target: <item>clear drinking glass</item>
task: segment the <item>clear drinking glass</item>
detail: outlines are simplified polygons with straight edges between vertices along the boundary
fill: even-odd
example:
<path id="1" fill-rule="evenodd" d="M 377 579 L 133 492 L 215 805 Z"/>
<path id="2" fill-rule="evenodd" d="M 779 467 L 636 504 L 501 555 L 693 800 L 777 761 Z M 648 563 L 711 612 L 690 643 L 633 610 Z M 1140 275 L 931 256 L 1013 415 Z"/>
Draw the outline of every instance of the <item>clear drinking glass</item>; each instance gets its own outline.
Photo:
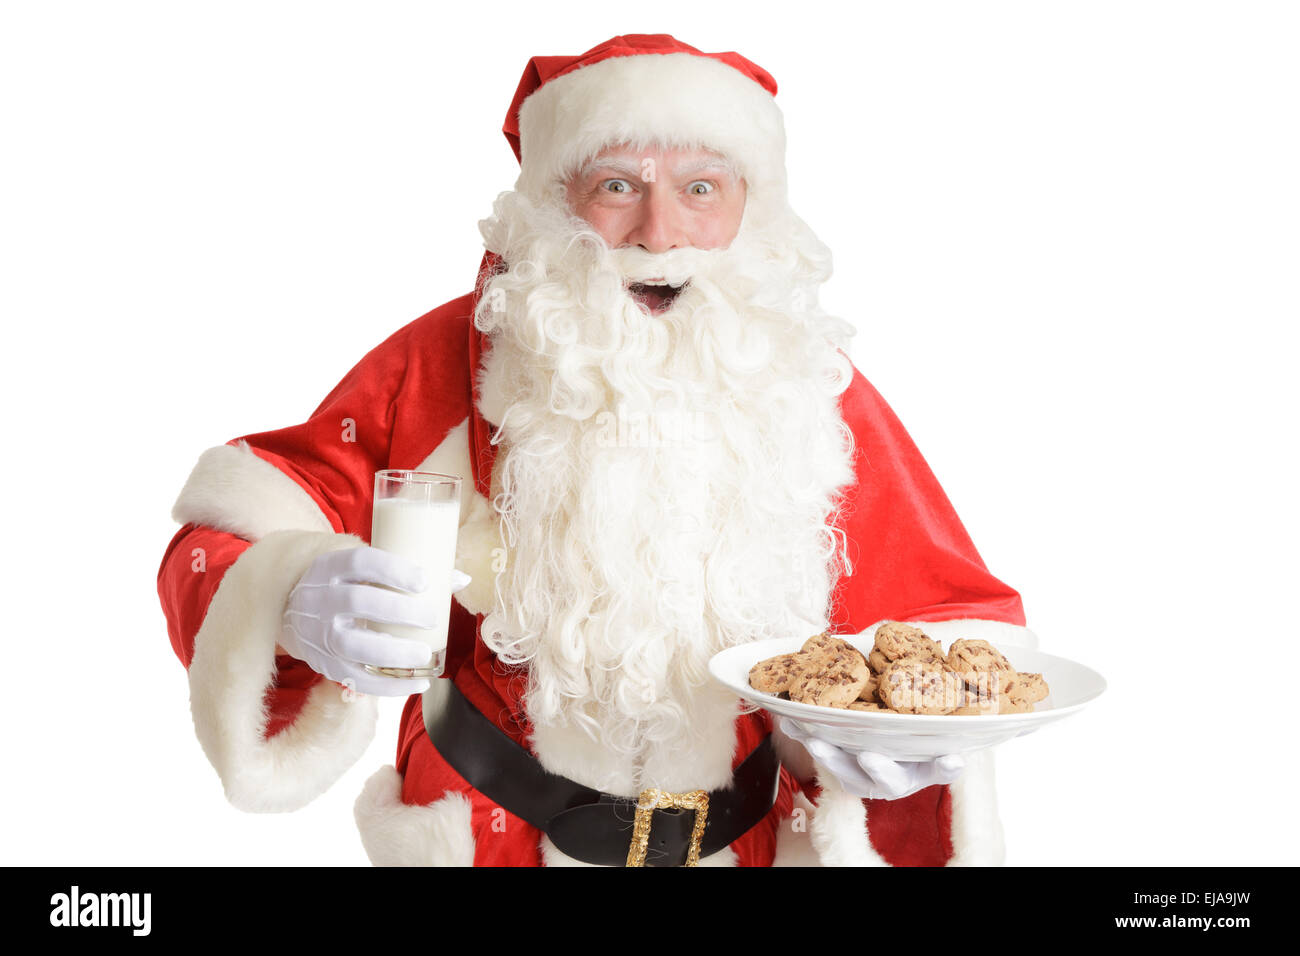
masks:
<path id="1" fill-rule="evenodd" d="M 366 666 L 367 671 L 385 676 L 427 678 L 440 677 L 444 670 L 451 601 L 451 573 L 454 567 L 460 508 L 461 477 L 424 472 L 400 470 L 376 471 L 371 546 L 409 558 L 424 570 L 427 589 L 415 597 L 437 615 L 438 627 L 430 628 L 375 622 L 368 624 L 372 629 L 419 641 L 430 646 L 434 653 L 429 665 L 421 668 L 390 668 Z"/>

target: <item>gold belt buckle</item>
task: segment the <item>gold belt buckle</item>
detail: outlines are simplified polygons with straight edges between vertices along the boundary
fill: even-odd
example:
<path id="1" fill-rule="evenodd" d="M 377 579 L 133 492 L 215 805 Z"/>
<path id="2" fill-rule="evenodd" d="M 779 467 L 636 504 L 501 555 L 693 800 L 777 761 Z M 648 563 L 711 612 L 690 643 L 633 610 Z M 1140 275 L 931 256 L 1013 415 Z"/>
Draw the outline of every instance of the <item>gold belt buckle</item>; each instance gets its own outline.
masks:
<path id="1" fill-rule="evenodd" d="M 698 865 L 702 837 L 706 826 L 708 807 L 708 793 L 702 790 L 678 794 L 652 788 L 643 791 L 638 799 L 633 832 L 626 863 L 628 867 L 644 867 L 654 810 L 658 809 L 682 809 L 695 811 L 695 821 L 689 845 L 686 866 L 693 867 Z"/>

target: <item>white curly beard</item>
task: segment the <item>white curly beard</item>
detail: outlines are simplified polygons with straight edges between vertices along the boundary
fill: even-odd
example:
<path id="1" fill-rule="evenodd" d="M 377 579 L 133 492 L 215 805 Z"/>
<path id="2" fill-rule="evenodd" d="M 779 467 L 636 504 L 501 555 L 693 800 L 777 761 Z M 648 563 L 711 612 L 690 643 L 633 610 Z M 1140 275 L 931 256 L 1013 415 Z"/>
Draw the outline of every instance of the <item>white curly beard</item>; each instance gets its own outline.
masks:
<path id="1" fill-rule="evenodd" d="M 491 339 L 483 374 L 483 412 L 498 426 L 497 497 L 508 555 L 482 635 L 503 662 L 528 666 L 527 712 L 535 728 L 580 728 L 598 750 L 640 764 L 646 748 L 697 748 L 709 657 L 727 646 L 766 638 L 817 633 L 826 627 L 832 588 L 845 563 L 834 526 L 837 492 L 852 480 L 852 439 L 840 416 L 837 397 L 850 383 L 853 368 L 841 350 L 852 327 L 821 312 L 815 293 L 830 271 L 827 251 L 793 214 L 762 236 L 745 227 L 727 250 L 681 249 L 656 257 L 639 250 L 613 250 L 558 202 L 537 206 L 518 193 L 504 193 L 481 226 L 486 243 L 509 267 L 484 285 L 475 322 Z M 653 315 L 634 300 L 626 285 L 648 278 L 686 284 L 667 311 Z M 727 700 L 715 722 L 735 721 L 735 700 Z"/>

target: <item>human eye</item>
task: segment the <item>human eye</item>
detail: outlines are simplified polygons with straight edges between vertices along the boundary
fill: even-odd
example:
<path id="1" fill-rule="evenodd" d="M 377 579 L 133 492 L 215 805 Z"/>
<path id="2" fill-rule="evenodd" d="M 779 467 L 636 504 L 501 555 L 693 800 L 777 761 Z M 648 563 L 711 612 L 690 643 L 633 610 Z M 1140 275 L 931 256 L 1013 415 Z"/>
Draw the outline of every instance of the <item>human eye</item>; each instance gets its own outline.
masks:
<path id="1" fill-rule="evenodd" d="M 702 180 L 696 180 L 687 185 L 687 192 L 694 196 L 700 196 L 707 195 L 713 192 L 716 188 L 714 184 L 708 181 Z"/>
<path id="2" fill-rule="evenodd" d="M 601 188 L 608 192 L 619 194 L 630 192 L 632 187 L 629 181 L 624 179 L 610 179 L 605 181 L 601 184 Z"/>

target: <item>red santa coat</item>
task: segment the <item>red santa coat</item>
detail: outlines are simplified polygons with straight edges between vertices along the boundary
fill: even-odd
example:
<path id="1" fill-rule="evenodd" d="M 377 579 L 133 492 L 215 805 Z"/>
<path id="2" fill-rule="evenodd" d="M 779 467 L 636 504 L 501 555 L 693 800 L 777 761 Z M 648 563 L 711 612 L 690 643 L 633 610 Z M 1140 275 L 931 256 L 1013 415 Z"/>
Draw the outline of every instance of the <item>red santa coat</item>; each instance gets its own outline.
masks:
<path id="1" fill-rule="evenodd" d="M 181 525 L 162 560 L 157 583 L 174 650 L 188 669 L 196 734 L 234 804 L 248 810 L 290 810 L 311 801 L 354 763 L 374 735 L 375 699 L 348 693 L 290 657 L 274 654 L 285 601 L 295 582 L 319 554 L 369 540 L 374 472 L 381 469 L 421 469 L 473 477 L 473 493 L 464 494 L 457 564 L 476 579 L 452 604 L 446 673 L 473 704 L 523 747 L 533 746 L 520 698 L 524 677 L 502 665 L 477 637 L 483 613 L 489 609 L 496 520 L 488 500 L 493 458 L 490 423 L 479 413 L 472 376 L 487 342 L 472 325 L 473 295 L 465 295 L 406 325 L 365 356 L 303 424 L 241 438 L 203 453 L 172 511 Z M 840 407 L 856 439 L 856 479 L 841 518 L 853 570 L 834 591 L 833 631 L 852 635 L 883 619 L 937 622 L 927 629 L 936 637 L 981 636 L 1009 643 L 1031 643 L 1018 594 L 989 574 L 939 485 L 897 418 L 866 379 L 857 371 Z M 825 787 L 801 786 L 783 767 L 778 802 L 766 819 L 713 861 L 746 865 L 799 862 L 929 865 L 1000 862 L 1002 846 L 987 755 L 978 755 L 953 787 L 932 787 L 898 801 L 857 801 L 828 781 Z M 395 764 L 372 776 L 355 809 L 367 850 L 374 862 L 537 865 L 561 861 L 539 832 L 474 790 L 439 757 L 424 731 L 418 696 L 407 700 Z M 771 729 L 766 713 L 738 719 L 732 765 L 740 763 Z"/>

